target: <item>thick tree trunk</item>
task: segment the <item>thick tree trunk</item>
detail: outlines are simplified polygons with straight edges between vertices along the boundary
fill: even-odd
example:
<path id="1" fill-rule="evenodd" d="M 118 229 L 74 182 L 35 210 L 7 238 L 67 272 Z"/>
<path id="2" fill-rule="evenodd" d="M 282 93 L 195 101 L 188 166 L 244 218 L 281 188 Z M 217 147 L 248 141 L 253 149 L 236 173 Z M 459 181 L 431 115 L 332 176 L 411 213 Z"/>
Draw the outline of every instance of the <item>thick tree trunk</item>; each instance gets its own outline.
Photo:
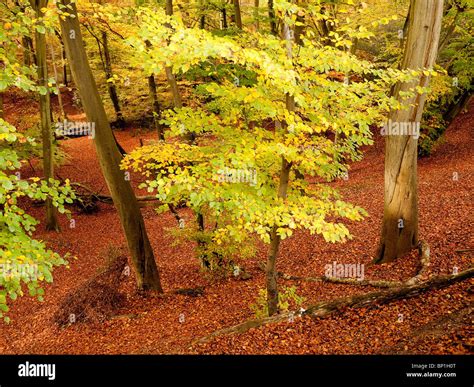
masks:
<path id="1" fill-rule="evenodd" d="M 120 168 L 121 156 L 117 146 L 87 58 L 84 46 L 75 3 L 70 0 L 61 0 L 61 4 L 71 8 L 67 11 L 75 17 L 60 18 L 61 30 L 73 78 L 79 90 L 86 115 L 89 121 L 95 123 L 96 130 L 94 141 L 100 165 L 120 219 L 127 241 L 135 271 L 138 288 L 144 290 L 153 290 L 162 292 L 159 274 L 152 249 L 146 231 L 142 215 L 134 192 L 124 173 Z"/>
<path id="2" fill-rule="evenodd" d="M 37 64 L 38 84 L 47 89 L 46 95 L 39 95 L 42 141 L 43 159 L 43 168 L 44 178 L 47 180 L 54 178 L 54 156 L 52 128 L 51 111 L 50 96 L 48 84 L 48 74 L 46 48 L 46 38 L 45 34 L 35 31 L 35 38 L 37 57 Z M 48 198 L 45 203 L 46 207 L 46 221 L 45 225 L 47 230 L 59 231 L 60 227 L 58 222 L 56 210 L 52 203 L 52 200 Z M 30 3 L 36 13 L 36 18 L 41 18 L 42 14 L 41 9 L 47 6 L 48 0 L 31 0 Z"/>
<path id="3" fill-rule="evenodd" d="M 417 139 L 409 135 L 386 135 L 385 170 L 384 212 L 381 241 L 375 262 L 380 263 L 389 262 L 407 253 L 418 245 L 418 194 L 417 171 Z M 409 18 L 408 34 L 402 68 L 411 69 L 432 68 L 436 58 L 440 32 L 443 7 L 443 1 L 421 0 L 412 0 Z M 392 123 L 408 123 L 412 126 L 420 123 L 426 97 L 423 93 L 403 102 L 410 107 L 405 110 L 393 111 L 389 116 Z M 394 96 L 400 100 L 400 94 L 418 85 L 424 87 L 429 84 L 429 77 L 422 75 L 420 79 L 407 83 L 397 84 L 394 90 Z"/>
<path id="4" fill-rule="evenodd" d="M 240 0 L 233 0 L 234 9 L 235 21 L 237 28 L 242 29 L 243 27 L 242 21 L 240 4 Z"/>
<path id="5" fill-rule="evenodd" d="M 104 69 L 106 76 L 109 95 L 111 99 L 114 109 L 116 116 L 116 124 L 120 127 L 124 127 L 125 123 L 121 109 L 118 95 L 116 86 L 114 82 L 109 82 L 108 80 L 113 77 L 113 72 L 111 59 L 110 52 L 108 44 L 108 37 L 107 32 L 103 31 L 102 34 L 102 42 L 104 58 Z"/>

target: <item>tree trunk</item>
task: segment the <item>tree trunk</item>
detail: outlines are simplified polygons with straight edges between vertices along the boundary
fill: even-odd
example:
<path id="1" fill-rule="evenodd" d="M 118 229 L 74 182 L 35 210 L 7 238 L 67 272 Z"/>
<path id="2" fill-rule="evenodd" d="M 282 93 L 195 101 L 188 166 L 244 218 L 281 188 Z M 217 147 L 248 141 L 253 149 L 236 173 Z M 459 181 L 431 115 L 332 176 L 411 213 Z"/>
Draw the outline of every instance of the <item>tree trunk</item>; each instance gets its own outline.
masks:
<path id="1" fill-rule="evenodd" d="M 173 15 L 173 0 L 166 0 L 166 6 L 165 4 L 166 10 L 166 15 L 170 15 L 169 16 Z"/>
<path id="2" fill-rule="evenodd" d="M 53 67 L 53 68 L 56 84 L 58 88 L 58 102 L 61 114 L 61 121 L 64 121 L 66 118 L 66 116 L 62 99 L 61 89 L 60 85 L 59 80 L 56 63 L 56 58 L 54 49 L 53 44 L 50 45 L 51 51 L 51 60 Z"/>
<path id="3" fill-rule="evenodd" d="M 222 9 L 222 23 L 223 23 L 222 27 L 223 29 L 227 29 L 228 28 L 227 15 L 227 10 L 224 4 L 224 7 Z"/>
<path id="4" fill-rule="evenodd" d="M 67 87 L 68 87 L 68 83 L 67 64 L 66 53 L 63 42 L 62 45 L 62 50 L 63 68 L 63 84 Z"/>
<path id="5" fill-rule="evenodd" d="M 380 263 L 389 262 L 407 253 L 418 245 L 418 222 L 417 159 L 417 139 L 409 135 L 386 135 L 385 162 L 385 186 L 384 195 L 385 199 L 381 241 L 375 262 Z M 404 57 L 402 63 L 402 69 L 409 69 L 432 68 L 436 58 L 440 32 L 443 7 L 443 1 L 421 0 L 411 0 L 408 33 Z M 389 115 L 391 122 L 416 124 L 420 123 L 426 96 L 427 95 L 417 95 L 404 103 L 411 106 L 407 109 L 394 111 Z M 397 84 L 394 90 L 394 96 L 400 100 L 400 94 L 418 85 L 424 87 L 429 84 L 429 78 L 423 75 L 418 79 L 411 82 Z"/>
<path id="6" fill-rule="evenodd" d="M 109 82 L 108 80 L 113 77 L 113 73 L 110 52 L 108 45 L 108 36 L 106 31 L 102 31 L 102 42 L 104 57 L 104 71 L 105 71 L 109 95 L 111 99 L 116 115 L 116 122 L 119 127 L 124 127 L 125 123 L 121 109 L 116 86 L 113 81 Z"/>
<path id="7" fill-rule="evenodd" d="M 175 75 L 173 73 L 171 67 L 165 67 L 165 71 L 168 83 L 171 89 L 172 94 L 175 108 L 182 108 L 182 101 Z M 171 16 L 173 15 L 173 9 L 172 0 L 166 0 L 166 15 Z M 171 28 L 171 25 L 167 25 L 168 28 Z"/>
<path id="8" fill-rule="evenodd" d="M 240 0 L 233 0 L 234 9 L 235 21 L 237 28 L 241 29 L 243 28 L 241 15 Z"/>
<path id="9" fill-rule="evenodd" d="M 205 7 L 203 1 L 204 0 L 199 0 L 199 4 L 200 20 L 200 29 L 205 29 Z"/>
<path id="10" fill-rule="evenodd" d="M 22 38 L 23 54 L 23 60 L 24 64 L 26 67 L 30 67 L 31 65 L 36 63 L 36 59 L 34 55 L 34 51 L 32 39 L 31 38 L 27 36 L 23 36 Z"/>
<path id="11" fill-rule="evenodd" d="M 35 37 L 37 60 L 37 66 L 38 84 L 48 89 L 45 95 L 39 94 L 40 114 L 42 139 L 43 161 L 43 166 L 44 178 L 47 180 L 54 178 L 54 156 L 52 128 L 51 111 L 50 96 L 48 84 L 48 74 L 46 48 L 46 34 L 35 31 Z M 52 203 L 52 199 L 48 198 L 45 203 L 46 207 L 46 229 L 49 230 L 59 231 L 60 227 L 58 222 L 56 210 Z M 35 12 L 37 18 L 41 18 L 42 14 L 41 9 L 47 6 L 48 0 L 31 0 L 30 3 Z"/>
<path id="12" fill-rule="evenodd" d="M 268 11 L 270 22 L 270 26 L 271 34 L 276 35 L 274 36 L 278 35 L 277 28 L 275 11 L 274 10 L 274 2 L 273 0 L 269 0 L 268 3 Z"/>
<path id="13" fill-rule="evenodd" d="M 267 260 L 266 273 L 267 300 L 268 314 L 271 316 L 278 313 L 278 295 L 276 261 L 278 255 L 281 238 L 277 232 L 278 226 L 274 225 L 270 235 L 270 252 Z M 286 199 L 288 189 L 291 164 L 282 155 L 279 183 L 278 198 L 282 199 Z M 287 46 L 287 54 L 290 59 L 292 58 L 292 43 L 290 37 L 291 31 L 288 25 L 285 24 L 284 29 L 284 35 Z M 287 94 L 286 97 L 286 107 L 288 111 L 295 112 L 295 102 L 294 97 Z"/>
<path id="14" fill-rule="evenodd" d="M 260 2 L 259 0 L 255 0 L 254 3 L 254 17 L 255 29 L 257 33 L 259 30 L 260 25 L 259 20 L 259 12 Z"/>
<path id="15" fill-rule="evenodd" d="M 121 156 L 116 143 L 86 55 L 75 3 L 71 0 L 61 0 L 61 5 L 69 7 L 68 11 L 73 17 L 60 18 L 61 30 L 73 78 L 79 90 L 86 115 L 89 121 L 95 123 L 96 130 L 94 141 L 100 165 L 120 219 L 127 241 L 135 271 L 138 288 L 142 290 L 153 290 L 162 292 L 159 274 L 152 249 L 147 235 L 145 226 L 135 194 L 124 173 L 120 168 Z"/>
<path id="16" fill-rule="evenodd" d="M 161 115 L 161 111 L 157 93 L 157 88 L 155 78 L 153 73 L 148 77 L 149 93 L 152 102 L 153 112 L 153 120 L 155 128 L 158 134 L 158 138 L 161 140 L 165 140 L 163 128 L 161 124 L 159 123 Z"/>
<path id="17" fill-rule="evenodd" d="M 449 126 L 461 111 L 467 106 L 472 95 L 468 90 L 464 90 L 464 91 L 459 98 L 451 103 L 447 108 L 443 118 L 446 122 L 446 127 L 450 127 Z"/>

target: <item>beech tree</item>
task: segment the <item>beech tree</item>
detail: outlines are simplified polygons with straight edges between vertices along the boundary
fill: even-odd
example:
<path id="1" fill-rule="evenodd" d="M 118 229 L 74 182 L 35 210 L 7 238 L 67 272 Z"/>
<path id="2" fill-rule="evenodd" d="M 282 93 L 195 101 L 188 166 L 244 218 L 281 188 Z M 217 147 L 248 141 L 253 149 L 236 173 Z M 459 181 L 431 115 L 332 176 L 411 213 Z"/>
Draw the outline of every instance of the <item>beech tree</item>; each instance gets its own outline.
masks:
<path id="1" fill-rule="evenodd" d="M 151 290 L 162 292 L 159 273 L 140 209 L 134 192 L 124 173 L 119 167 L 122 157 L 115 140 L 89 64 L 84 46 L 75 2 L 71 0 L 63 0 L 57 3 L 59 9 L 61 30 L 72 75 L 75 83 L 78 88 L 88 120 L 95 123 L 96 131 L 94 141 L 100 165 L 115 206 L 118 212 L 127 241 L 135 271 L 138 288 L 144 290 Z"/>
<path id="2" fill-rule="evenodd" d="M 185 27 L 179 18 L 170 18 L 162 11 L 139 10 L 137 16 L 140 27 L 139 36 L 128 39 L 136 53 L 135 59 L 145 70 L 160 69 L 165 64 L 171 64 L 174 72 L 184 74 L 208 62 L 219 64 L 232 73 L 239 65 L 241 77 L 248 75 L 250 79 L 222 78 L 205 82 L 197 88 L 195 96 L 199 103 L 163 112 L 162 123 L 168 126 L 165 141 L 144 146 L 128 153 L 121 166 L 142 173 L 146 179 L 142 186 L 155 194 L 162 205 L 158 210 L 165 211 L 184 203 L 198 215 L 195 227 L 188 226 L 182 231 L 188 239 L 197 242 L 197 257 L 236 262 L 249 251 L 255 236 L 268 245 L 266 272 L 266 314 L 279 313 L 281 306 L 277 283 L 277 263 L 281 241 L 292 236 L 295 230 L 306 230 L 311 234 L 319 234 L 329 243 L 343 242 L 352 236 L 341 219 L 362 220 L 365 213 L 363 209 L 344 202 L 336 190 L 323 182 L 332 180 L 348 169 L 347 162 L 361 158 L 360 146 L 371 143 L 370 124 L 381 123 L 393 100 L 385 92 L 399 80 L 412 79 L 407 72 L 391 69 L 385 72 L 355 57 L 347 50 L 321 46 L 319 41 L 300 35 L 298 48 L 294 50 L 292 36 L 298 17 L 312 12 L 296 4 L 278 0 L 274 5 L 278 14 L 283 15 L 284 39 L 270 35 L 262 36 L 248 32 L 233 36 L 219 37 L 206 30 Z M 347 84 L 328 77 L 328 71 L 361 74 L 365 82 Z M 187 134 L 195 136 L 195 143 L 180 142 Z M 316 178 L 320 183 L 310 183 L 304 176 Z M 146 39 L 152 43 L 148 50 L 145 44 Z M 315 30 L 307 33 L 316 37 Z M 332 139 L 339 134 L 337 143 Z M 172 23 L 172 29 L 165 26 Z"/>
<path id="3" fill-rule="evenodd" d="M 380 263 L 389 262 L 407 253 L 418 245 L 418 193 L 417 170 L 417 148 L 418 138 L 412 135 L 387 135 L 385 149 L 385 169 L 384 212 L 380 245 L 375 262 Z M 408 22 L 408 34 L 401 69 L 432 69 L 437 56 L 443 10 L 443 0 L 411 0 Z M 414 80 L 398 83 L 394 89 L 393 96 L 400 101 L 404 108 L 392 111 L 389 117 L 389 122 L 415 124 L 420 122 L 427 93 L 413 94 L 409 98 L 405 97 L 407 91 L 417 87 L 428 87 L 430 78 L 430 71 L 426 70 Z"/>
<path id="4" fill-rule="evenodd" d="M 39 92 L 40 117 L 42 138 L 43 162 L 43 166 L 44 176 L 47 181 L 54 178 L 54 159 L 53 138 L 51 116 L 50 93 L 48 84 L 49 82 L 48 77 L 46 41 L 46 29 L 42 26 L 37 26 L 35 33 L 35 37 L 38 83 L 40 87 Z M 50 198 L 47 198 L 45 202 L 46 210 L 46 219 L 45 226 L 47 230 L 59 231 L 59 225 L 55 208 Z M 48 0 L 30 0 L 31 7 L 35 10 L 37 19 L 42 19 L 42 9 L 48 6 Z"/>

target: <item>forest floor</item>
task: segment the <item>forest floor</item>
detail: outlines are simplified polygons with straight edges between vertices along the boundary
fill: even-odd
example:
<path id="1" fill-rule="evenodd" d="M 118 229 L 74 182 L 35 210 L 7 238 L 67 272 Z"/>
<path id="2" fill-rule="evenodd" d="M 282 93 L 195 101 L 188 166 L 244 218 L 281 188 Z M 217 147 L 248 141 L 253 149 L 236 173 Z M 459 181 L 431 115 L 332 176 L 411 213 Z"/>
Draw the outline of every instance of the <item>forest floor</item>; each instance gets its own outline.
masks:
<path id="1" fill-rule="evenodd" d="M 41 303 L 30 297 L 23 297 L 12 304 L 10 325 L 0 324 L 0 353 L 9 354 L 331 354 L 421 353 L 426 354 L 463 354 L 472 352 L 473 344 L 472 311 L 473 279 L 415 297 L 386 304 L 345 310 L 322 319 L 303 317 L 253 329 L 245 333 L 219 337 L 206 344 L 192 345 L 193 341 L 214 331 L 253 318 L 250 305 L 255 303 L 259 289 L 264 288 L 264 274 L 259 265 L 266 259 L 267 246 L 260 245 L 257 254 L 241 263 L 252 278 L 244 281 L 235 278 L 211 279 L 203 273 L 191 243 L 173 246 L 174 239 L 166 229 L 178 227 L 171 213 L 158 215 L 149 207 L 143 209 L 147 230 L 155 252 L 165 293 L 161 296 L 145 297 L 136 291 L 133 276 L 124 276 L 120 288 L 126 299 L 116 316 L 102 323 L 78 323 L 59 329 L 52 318 L 64 298 L 97 273 L 104 264 L 108 246 L 124 246 L 125 242 L 117 214 L 111 205 L 100 203 L 100 212 L 90 215 L 82 214 L 71 208 L 76 228 L 70 228 L 68 218 L 61 216 L 62 233 L 46 232 L 40 224 L 35 236 L 46 241 L 53 250 L 63 254 L 69 252 L 78 259 L 70 261 L 70 268 L 60 267 L 54 271 L 54 283 L 46 285 L 45 301 Z M 456 267 L 460 272 L 472 264 L 474 241 L 473 227 L 474 187 L 474 99 L 467 111 L 458 116 L 446 133 L 445 140 L 430 157 L 419 160 L 420 238 L 429 244 L 431 251 L 430 275 L 451 274 Z M 351 167 L 349 179 L 334 182 L 346 200 L 367 209 L 369 216 L 362 222 L 348 224 L 354 239 L 344 244 L 328 244 L 320 237 L 301 232 L 282 242 L 277 270 L 296 276 L 324 276 L 326 264 L 338 263 L 365 264 L 365 279 L 405 280 L 416 274 L 419 262 L 417 251 L 390 264 L 369 266 L 377 249 L 383 208 L 383 138 L 375 134 L 375 145 L 367 148 L 364 159 Z M 92 141 L 85 137 L 60 142 L 70 158 L 59 170 L 59 175 L 84 184 L 99 192 L 108 193 L 98 163 Z M 293 281 L 280 279 L 279 286 L 296 286 L 298 294 L 305 297 L 303 307 L 338 297 L 366 293 L 375 289 L 369 286 Z M 154 133 L 132 129 L 116 132 L 117 140 L 128 151 L 154 137 Z M 13 105 L 6 101 L 7 118 L 31 111 L 31 106 Z M 175 294 L 175 289 L 204 287 L 204 293 L 197 297 Z M 28 211 L 39 220 L 44 219 L 43 208 L 31 206 Z M 193 221 L 191 214 L 186 210 L 179 211 L 187 223 Z M 28 165 L 22 172 L 25 177 L 34 173 Z M 139 176 L 131 176 L 135 184 Z"/>

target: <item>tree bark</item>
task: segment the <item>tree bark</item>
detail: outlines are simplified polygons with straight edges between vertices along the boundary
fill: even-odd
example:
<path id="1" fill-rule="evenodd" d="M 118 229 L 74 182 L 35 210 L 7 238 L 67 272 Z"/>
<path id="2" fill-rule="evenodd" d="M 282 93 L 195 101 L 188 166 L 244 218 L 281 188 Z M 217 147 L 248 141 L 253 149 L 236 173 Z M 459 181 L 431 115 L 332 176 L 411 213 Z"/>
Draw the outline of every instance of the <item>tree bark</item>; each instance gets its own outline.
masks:
<path id="1" fill-rule="evenodd" d="M 203 0 L 199 0 L 199 5 L 200 19 L 200 29 L 205 29 L 205 7 L 203 3 Z"/>
<path id="2" fill-rule="evenodd" d="M 64 45 L 61 41 L 62 46 L 62 50 L 63 68 L 63 83 L 67 88 L 68 86 L 68 82 L 67 65 L 66 52 L 64 46 Z"/>
<path id="3" fill-rule="evenodd" d="M 149 94 L 151 99 L 153 112 L 153 120 L 156 131 L 157 130 L 159 140 L 165 140 L 164 133 L 161 123 L 159 123 L 161 115 L 161 111 L 157 93 L 157 88 L 154 74 L 151 74 L 148 78 Z"/>
<path id="4" fill-rule="evenodd" d="M 259 13 L 260 1 L 258 0 L 254 0 L 254 18 L 255 28 L 256 32 L 258 32 L 260 27 Z"/>
<path id="5" fill-rule="evenodd" d="M 102 31 L 102 42 L 104 57 L 104 69 L 106 76 L 108 90 L 114 109 L 116 116 L 116 122 L 119 127 L 124 127 L 125 123 L 121 109 L 118 95 L 116 86 L 114 82 L 107 81 L 113 77 L 113 73 L 112 64 L 108 42 L 108 36 L 106 31 Z"/>
<path id="6" fill-rule="evenodd" d="M 243 27 L 242 21 L 240 4 L 240 0 L 233 0 L 234 9 L 235 21 L 237 28 L 242 29 Z"/>
<path id="7" fill-rule="evenodd" d="M 279 297 L 278 294 L 276 262 L 278 255 L 281 238 L 277 232 L 278 226 L 274 225 L 270 235 L 270 252 L 267 260 L 266 273 L 267 303 L 269 317 L 278 313 L 278 301 Z M 278 194 L 278 198 L 286 200 L 289 183 L 289 177 L 291 168 L 291 164 L 282 155 Z M 287 46 L 287 55 L 289 59 L 292 59 L 292 43 L 290 37 L 291 31 L 288 25 L 284 24 L 284 36 Z M 286 107 L 288 111 L 295 112 L 295 102 L 294 97 L 287 94 L 286 97 Z"/>
<path id="8" fill-rule="evenodd" d="M 272 34 L 276 36 L 278 35 L 276 20 L 276 16 L 274 8 L 274 2 L 273 0 L 269 0 L 268 3 L 268 11 L 270 23 L 270 27 L 271 33 Z"/>
<path id="9" fill-rule="evenodd" d="M 165 69 L 166 76 L 172 93 L 175 108 L 182 108 L 182 101 L 175 75 L 172 73 L 172 68 L 167 66 Z M 166 0 L 166 15 L 171 16 L 173 15 L 173 9 L 172 0 Z M 169 25 L 166 27 L 171 28 L 171 26 Z"/>
<path id="10" fill-rule="evenodd" d="M 50 96 L 48 82 L 47 55 L 46 50 L 46 34 L 36 31 L 35 36 L 37 63 L 38 84 L 46 88 L 46 95 L 39 94 L 40 114 L 42 139 L 43 161 L 43 168 L 44 178 L 48 181 L 54 178 L 54 157 L 51 110 Z M 55 207 L 54 207 L 51 199 L 47 198 L 45 203 L 46 207 L 46 221 L 45 226 L 47 230 L 51 231 L 53 230 L 58 232 L 60 228 Z M 47 6 L 48 0 L 30 0 L 30 4 L 35 11 L 37 18 L 41 18 L 42 14 L 41 9 Z"/>
<path id="11" fill-rule="evenodd" d="M 227 15 L 227 10 L 224 3 L 224 7 L 222 9 L 222 23 L 223 23 L 222 27 L 223 29 L 227 29 L 228 28 Z"/>
<path id="12" fill-rule="evenodd" d="M 56 84 L 58 88 L 58 102 L 61 114 L 61 121 L 65 120 L 66 116 L 62 99 L 61 89 L 56 65 L 56 58 L 54 48 L 52 44 L 50 45 L 51 51 L 51 60 L 53 67 L 53 68 Z"/>
<path id="13" fill-rule="evenodd" d="M 88 61 L 84 46 L 75 3 L 71 0 L 61 0 L 60 4 L 67 7 L 68 11 L 73 17 L 60 18 L 61 30 L 73 78 L 79 90 L 86 115 L 89 121 L 95 123 L 96 130 L 94 141 L 100 165 L 120 219 L 127 241 L 135 271 L 138 288 L 142 290 L 153 290 L 161 293 L 162 289 L 159 274 L 150 242 L 147 235 L 144 221 L 136 197 L 130 184 L 126 179 L 124 173 L 120 168 L 121 156 L 116 143 Z"/>
<path id="14" fill-rule="evenodd" d="M 417 170 L 417 139 L 409 135 L 386 135 L 385 162 L 384 213 L 381 240 L 375 263 L 382 263 L 389 262 L 407 253 L 418 245 L 418 193 Z M 410 9 L 408 33 L 404 57 L 402 63 L 402 69 L 411 69 L 432 68 L 436 60 L 443 8 L 443 1 L 420 0 L 412 0 Z M 403 110 L 391 111 L 389 122 L 417 124 L 421 119 L 426 96 L 418 94 L 404 103 L 410 108 Z M 394 89 L 394 97 L 400 100 L 400 94 L 418 85 L 424 87 L 429 84 L 429 77 L 423 75 L 418 79 L 412 82 L 398 83 Z"/>

